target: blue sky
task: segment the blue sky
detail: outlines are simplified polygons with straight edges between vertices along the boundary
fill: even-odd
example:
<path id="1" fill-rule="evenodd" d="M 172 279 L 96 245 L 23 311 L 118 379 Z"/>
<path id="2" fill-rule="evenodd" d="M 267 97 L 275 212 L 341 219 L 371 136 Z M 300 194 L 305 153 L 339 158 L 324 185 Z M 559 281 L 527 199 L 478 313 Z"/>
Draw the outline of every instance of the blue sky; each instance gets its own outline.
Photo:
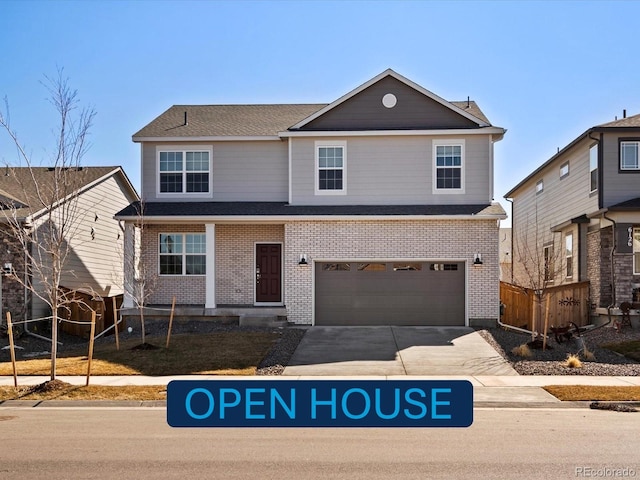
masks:
<path id="1" fill-rule="evenodd" d="M 47 164 L 47 150 L 53 146 L 52 131 L 56 118 L 41 82 L 44 75 L 54 76 L 61 66 L 83 104 L 95 108 L 97 115 L 91 134 L 92 147 L 83 163 L 87 165 L 122 165 L 137 189 L 140 183 L 139 146 L 131 142 L 131 135 L 173 104 L 260 103 L 329 103 L 389 67 L 447 100 L 475 99 L 493 124 L 508 129 L 505 139 L 496 145 L 496 199 L 508 206 L 501 197 L 514 185 L 587 128 L 620 117 L 624 108 L 631 115 L 640 113 L 640 64 L 637 60 L 637 20 L 640 16 L 640 2 L 555 1 L 350 1 L 160 1 L 0 1 L 0 95 L 9 99 L 12 124 L 36 163 Z M 15 164 L 15 152 L 0 135 L 0 162 Z"/>

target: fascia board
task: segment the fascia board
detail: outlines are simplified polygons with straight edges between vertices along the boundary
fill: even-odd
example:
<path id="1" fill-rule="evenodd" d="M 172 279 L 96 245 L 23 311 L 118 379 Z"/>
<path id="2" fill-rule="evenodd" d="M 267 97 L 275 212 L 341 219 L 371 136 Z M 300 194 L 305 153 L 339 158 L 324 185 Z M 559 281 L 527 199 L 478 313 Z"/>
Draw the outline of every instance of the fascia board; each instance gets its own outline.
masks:
<path id="1" fill-rule="evenodd" d="M 490 126 L 492 127 L 484 127 L 476 129 L 456 129 L 434 130 L 381 130 L 359 131 L 289 131 L 279 132 L 279 135 L 284 138 L 293 137 L 351 137 L 374 136 L 450 136 L 473 135 L 486 135 L 490 134 L 497 135 L 503 135 L 506 131 L 504 128 Z"/>
<path id="2" fill-rule="evenodd" d="M 340 215 L 311 215 L 279 216 L 240 216 L 162 216 L 144 217 L 144 224 L 177 223 L 252 223 L 268 223 L 273 224 L 294 222 L 325 221 L 380 221 L 384 220 L 401 221 L 428 221 L 451 220 L 479 221 L 496 220 L 503 220 L 507 218 L 507 214 L 498 214 L 494 215 Z M 136 222 L 141 218 L 137 216 L 114 216 L 115 219 L 127 222 Z"/>

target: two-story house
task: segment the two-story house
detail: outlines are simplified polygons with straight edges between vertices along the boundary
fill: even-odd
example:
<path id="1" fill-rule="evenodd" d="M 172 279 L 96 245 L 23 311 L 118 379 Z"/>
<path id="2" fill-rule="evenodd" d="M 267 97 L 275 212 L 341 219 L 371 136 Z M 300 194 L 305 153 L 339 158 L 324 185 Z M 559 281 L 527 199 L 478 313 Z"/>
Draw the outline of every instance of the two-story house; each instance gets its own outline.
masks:
<path id="1" fill-rule="evenodd" d="M 526 263 L 538 258 L 546 282 L 553 285 L 584 281 L 589 281 L 592 308 L 616 306 L 623 302 L 640 302 L 640 114 L 590 128 L 562 149 L 507 193 L 505 197 L 513 200 L 513 268 L 514 282 L 527 287 Z"/>
<path id="2" fill-rule="evenodd" d="M 51 307 L 42 299 L 48 299 L 47 291 L 52 285 L 51 257 L 56 254 L 63 270 L 60 275 L 59 285 L 67 290 L 80 291 L 102 299 L 123 295 L 123 274 L 117 266 L 123 262 L 123 232 L 118 222 L 113 218 L 114 214 L 140 198 L 122 168 L 115 166 L 71 168 L 23 167 L 5 167 L 0 179 L 0 264 L 3 270 L 0 279 L 0 300 L 3 320 L 8 311 L 15 318 L 41 318 L 51 315 Z M 17 239 L 16 230 L 19 227 L 29 234 Z M 51 224 L 59 230 L 60 237 L 50 233 Z M 31 285 L 34 294 L 30 294 L 24 284 Z M 99 319 L 100 325 L 107 319 Z"/>
<path id="3" fill-rule="evenodd" d="M 473 101 L 449 102 L 389 69 L 329 104 L 243 105 L 174 105 L 134 135 L 133 140 L 141 144 L 142 178 L 142 205 L 132 205 L 116 216 L 127 223 L 130 240 L 136 235 L 136 225 L 143 225 L 140 241 L 145 269 L 156 276 L 148 304 L 167 305 L 175 294 L 178 305 L 201 307 L 204 315 L 255 313 L 258 306 L 287 317 L 290 323 L 320 325 L 466 325 L 497 320 L 499 309 L 498 221 L 506 216 L 500 205 L 493 203 L 493 144 L 502 139 L 506 130 L 492 125 Z"/>

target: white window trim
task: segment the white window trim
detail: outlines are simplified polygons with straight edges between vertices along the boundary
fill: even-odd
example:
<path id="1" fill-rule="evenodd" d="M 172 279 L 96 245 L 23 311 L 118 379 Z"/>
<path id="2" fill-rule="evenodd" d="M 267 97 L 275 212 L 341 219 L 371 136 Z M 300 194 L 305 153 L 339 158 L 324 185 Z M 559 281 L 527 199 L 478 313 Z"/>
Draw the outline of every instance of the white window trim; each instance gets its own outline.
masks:
<path id="1" fill-rule="evenodd" d="M 565 235 L 565 263 L 566 261 L 565 270 L 565 278 L 573 278 L 573 269 L 574 271 L 573 264 L 573 233 L 569 233 Z M 568 244 L 569 240 L 571 243 L 571 250 L 568 254 Z M 571 275 L 568 275 L 569 263 L 571 266 Z"/>
<path id="2" fill-rule="evenodd" d="M 621 171 L 632 171 L 630 172 L 640 171 L 640 141 L 631 140 L 627 141 L 620 141 L 619 167 Z M 636 167 L 624 167 L 622 163 L 622 153 L 624 144 L 636 144 Z"/>
<path id="3" fill-rule="evenodd" d="M 437 139 L 432 141 L 432 178 L 433 176 L 432 191 L 433 194 L 465 194 L 465 178 L 466 162 L 465 139 Z M 437 167 L 437 146 L 461 146 L 461 164 L 460 168 L 461 172 L 461 187 L 458 189 L 447 189 L 443 188 L 441 189 L 437 188 L 437 168 L 448 168 L 446 167 Z"/>
<path id="4" fill-rule="evenodd" d="M 211 146 L 203 145 L 157 145 L 156 150 L 156 194 L 158 198 L 174 198 L 178 197 L 199 198 L 213 198 L 213 150 Z M 183 162 L 186 162 L 186 152 L 209 152 L 209 192 L 195 192 L 191 193 L 187 192 L 160 192 L 160 152 L 183 152 Z M 183 188 L 186 188 L 186 163 L 183 169 Z"/>
<path id="5" fill-rule="evenodd" d="M 158 235 L 158 246 L 157 250 L 158 264 L 158 277 L 165 277 L 206 277 L 207 273 L 207 260 L 208 256 L 206 250 L 207 243 L 206 236 L 206 232 L 160 232 Z M 180 274 L 162 274 L 160 271 L 160 260 L 161 256 L 167 256 L 170 255 L 181 255 L 183 259 L 182 267 L 184 271 Z M 183 252 L 179 254 L 160 254 L 161 235 L 166 235 L 181 236 L 182 238 Z M 186 274 L 186 255 L 205 255 L 205 274 Z M 205 253 L 191 254 L 186 253 L 186 235 L 201 235 L 205 236 Z"/>
<path id="6" fill-rule="evenodd" d="M 347 141 L 335 141 L 323 140 L 321 141 L 316 141 L 314 146 L 315 166 L 314 170 L 315 184 L 315 195 L 347 195 Z M 335 147 L 342 148 L 343 152 L 343 163 L 342 170 L 343 176 L 342 180 L 343 182 L 341 190 L 320 190 L 319 185 L 319 173 L 320 169 L 319 164 L 319 149 L 322 147 Z"/>

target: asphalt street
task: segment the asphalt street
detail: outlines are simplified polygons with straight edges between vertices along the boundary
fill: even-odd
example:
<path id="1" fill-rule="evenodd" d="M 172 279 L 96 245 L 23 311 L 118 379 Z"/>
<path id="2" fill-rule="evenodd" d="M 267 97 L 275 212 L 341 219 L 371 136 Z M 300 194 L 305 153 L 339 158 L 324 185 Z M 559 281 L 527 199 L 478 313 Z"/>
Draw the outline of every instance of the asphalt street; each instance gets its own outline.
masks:
<path id="1" fill-rule="evenodd" d="M 113 408 L 3 408 L 0 412 L 0 430 L 3 439 L 0 457 L 0 479 L 125 479 L 191 478 L 234 479 L 428 479 L 570 479 L 595 477 L 597 473 L 629 472 L 640 478 L 640 413 L 621 413 L 585 409 L 476 409 L 472 427 L 457 429 L 301 429 L 232 429 L 228 428 L 178 429 L 167 426 L 165 408 Z"/>

